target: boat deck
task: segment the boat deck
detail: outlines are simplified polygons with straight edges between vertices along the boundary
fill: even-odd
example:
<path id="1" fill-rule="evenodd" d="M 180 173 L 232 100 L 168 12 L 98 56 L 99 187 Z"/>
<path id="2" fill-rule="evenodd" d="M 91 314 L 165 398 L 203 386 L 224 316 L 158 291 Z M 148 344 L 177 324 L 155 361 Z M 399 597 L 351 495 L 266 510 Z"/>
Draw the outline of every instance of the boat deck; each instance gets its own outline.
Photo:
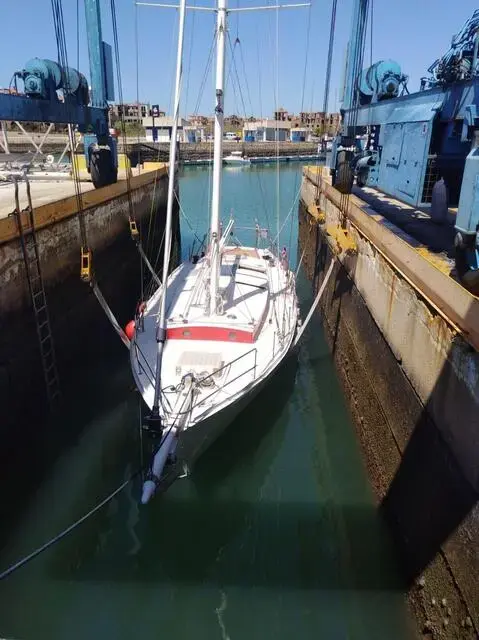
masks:
<path id="1" fill-rule="evenodd" d="M 191 415 L 194 421 L 223 402 L 227 404 L 243 393 L 244 389 L 260 381 L 271 372 L 289 347 L 296 326 L 297 312 L 293 278 L 269 252 L 227 246 L 223 251 L 220 284 L 223 301 L 222 312 L 210 315 L 206 313 L 207 292 L 206 279 L 209 269 L 205 258 L 196 264 L 184 263 L 170 276 L 167 297 L 167 339 L 164 349 L 162 373 L 162 389 L 179 389 L 186 374 L 193 373 L 200 379 L 209 378 L 216 396 L 209 400 L 213 390 L 207 385 L 199 385 L 196 398 L 197 410 Z M 152 406 L 154 389 L 153 380 L 157 354 L 156 327 L 160 297 L 159 289 L 147 304 L 144 320 L 144 330 L 137 330 L 133 346 L 132 357 L 136 367 L 137 382 L 148 405 Z M 176 392 L 168 391 L 166 395 L 172 407 L 176 405 Z"/>

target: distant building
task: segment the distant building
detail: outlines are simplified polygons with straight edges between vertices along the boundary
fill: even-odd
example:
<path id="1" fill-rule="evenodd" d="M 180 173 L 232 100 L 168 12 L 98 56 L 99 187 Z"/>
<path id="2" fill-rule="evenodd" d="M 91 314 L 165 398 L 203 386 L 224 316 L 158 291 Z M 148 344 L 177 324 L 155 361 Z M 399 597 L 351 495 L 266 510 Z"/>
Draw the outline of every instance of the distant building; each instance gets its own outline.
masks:
<path id="1" fill-rule="evenodd" d="M 292 126 L 290 132 L 290 138 L 291 142 L 307 142 L 311 141 L 312 132 L 310 128 L 306 127 Z"/>
<path id="2" fill-rule="evenodd" d="M 172 116 L 162 116 L 154 119 L 150 116 L 142 118 L 142 125 L 145 130 L 145 134 L 147 141 L 156 142 L 170 142 L 174 119 Z M 188 127 L 188 121 L 179 117 L 177 122 L 178 140 L 181 141 L 185 141 L 185 127 Z"/>
<path id="3" fill-rule="evenodd" d="M 245 122 L 243 126 L 243 140 L 247 142 L 289 141 L 290 137 L 291 122 L 264 119 L 251 122 Z"/>
<path id="4" fill-rule="evenodd" d="M 319 112 L 300 112 L 299 117 L 301 126 L 308 127 L 312 129 L 320 129 L 322 133 L 327 133 L 333 135 L 338 131 L 340 123 L 340 113 L 326 113 L 321 111 Z"/>
<path id="5" fill-rule="evenodd" d="M 183 127 L 183 134 L 182 141 L 185 142 L 195 144 L 195 143 L 204 142 L 207 140 L 207 127 L 201 126 L 196 126 L 188 125 Z"/>
<path id="6" fill-rule="evenodd" d="M 201 115 L 196 114 L 188 117 L 188 121 L 191 126 L 204 127 L 206 127 L 212 123 L 213 119 L 209 117 Z"/>
<path id="7" fill-rule="evenodd" d="M 112 104 L 110 107 L 110 121 L 112 124 L 122 119 L 127 123 L 133 124 L 134 123 L 141 124 L 144 118 L 149 117 L 151 108 L 149 104 L 145 103 L 127 103 L 125 104 Z M 159 112 L 159 115 L 165 115 L 165 112 Z"/>
<path id="8" fill-rule="evenodd" d="M 241 118 L 235 115 L 230 115 L 232 116 L 225 116 L 224 121 L 224 125 L 228 127 L 232 127 L 241 128 L 243 125 L 244 120 Z"/>
<path id="9" fill-rule="evenodd" d="M 282 107 L 281 107 L 276 111 L 274 113 L 274 119 L 281 122 L 290 122 L 294 119 L 294 114 L 291 114 Z"/>
<path id="10" fill-rule="evenodd" d="M 301 125 L 310 127 L 314 128 L 324 126 L 325 122 L 325 112 L 302 112 L 299 114 Z"/>

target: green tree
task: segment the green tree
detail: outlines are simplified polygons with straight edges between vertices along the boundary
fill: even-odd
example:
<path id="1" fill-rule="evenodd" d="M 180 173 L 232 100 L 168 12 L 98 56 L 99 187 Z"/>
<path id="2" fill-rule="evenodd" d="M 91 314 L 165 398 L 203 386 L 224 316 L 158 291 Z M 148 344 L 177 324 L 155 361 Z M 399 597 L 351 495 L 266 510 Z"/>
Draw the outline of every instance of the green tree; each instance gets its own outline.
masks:
<path id="1" fill-rule="evenodd" d="M 145 133 L 143 126 L 138 122 L 122 123 L 122 120 L 117 120 L 113 125 L 115 129 L 119 130 L 122 134 L 124 133 L 128 136 L 135 136 L 139 135 L 143 136 Z"/>

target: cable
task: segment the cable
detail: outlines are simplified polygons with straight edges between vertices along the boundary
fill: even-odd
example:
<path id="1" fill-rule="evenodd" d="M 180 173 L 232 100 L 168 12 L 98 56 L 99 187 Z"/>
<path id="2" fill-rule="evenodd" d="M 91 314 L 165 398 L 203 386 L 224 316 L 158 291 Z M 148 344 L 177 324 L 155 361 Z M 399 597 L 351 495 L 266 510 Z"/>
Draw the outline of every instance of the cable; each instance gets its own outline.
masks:
<path id="1" fill-rule="evenodd" d="M 193 10 L 192 23 L 191 30 L 192 36 L 190 41 L 186 79 L 187 79 L 186 86 L 184 105 L 185 113 L 185 119 L 188 115 L 188 99 L 190 78 L 191 66 L 192 55 L 193 49 L 193 42 L 195 31 L 195 26 L 196 12 L 197 11 Z M 193 1 L 193 6 L 196 6 L 196 0 Z"/>
<path id="2" fill-rule="evenodd" d="M 45 543 L 23 558 L 12 565 L 7 569 L 0 573 L 0 581 L 8 577 L 19 569 L 24 566 L 72 532 L 98 511 L 105 506 L 129 484 L 133 480 L 144 470 L 140 468 L 117 488 L 93 508 L 72 524 Z"/>
<path id="3" fill-rule="evenodd" d="M 210 46 L 207 62 L 203 76 L 200 85 L 199 93 L 198 97 L 193 114 L 197 116 L 200 105 L 202 97 L 205 87 L 208 75 L 212 60 L 214 50 L 214 46 L 216 41 L 216 28 L 215 28 L 211 45 Z"/>
<path id="4" fill-rule="evenodd" d="M 374 0 L 370 0 L 370 9 L 371 13 L 370 22 L 370 66 L 374 65 L 373 64 L 373 31 L 374 9 Z"/>
<path id="5" fill-rule="evenodd" d="M 77 70 L 81 69 L 80 68 L 80 27 L 79 23 L 80 9 L 80 0 L 77 0 L 76 5 L 76 18 L 77 28 L 76 32 L 77 42 Z"/>

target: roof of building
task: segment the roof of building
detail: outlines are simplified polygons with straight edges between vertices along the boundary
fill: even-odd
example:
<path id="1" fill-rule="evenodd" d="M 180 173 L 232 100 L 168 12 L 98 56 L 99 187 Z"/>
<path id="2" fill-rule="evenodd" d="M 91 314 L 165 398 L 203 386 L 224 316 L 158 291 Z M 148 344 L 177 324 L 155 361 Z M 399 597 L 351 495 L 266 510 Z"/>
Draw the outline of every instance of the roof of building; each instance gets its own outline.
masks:
<path id="1" fill-rule="evenodd" d="M 251 122 L 245 122 L 243 128 L 247 130 L 254 130 L 258 128 L 291 129 L 291 121 L 284 121 L 264 119 Z"/>

